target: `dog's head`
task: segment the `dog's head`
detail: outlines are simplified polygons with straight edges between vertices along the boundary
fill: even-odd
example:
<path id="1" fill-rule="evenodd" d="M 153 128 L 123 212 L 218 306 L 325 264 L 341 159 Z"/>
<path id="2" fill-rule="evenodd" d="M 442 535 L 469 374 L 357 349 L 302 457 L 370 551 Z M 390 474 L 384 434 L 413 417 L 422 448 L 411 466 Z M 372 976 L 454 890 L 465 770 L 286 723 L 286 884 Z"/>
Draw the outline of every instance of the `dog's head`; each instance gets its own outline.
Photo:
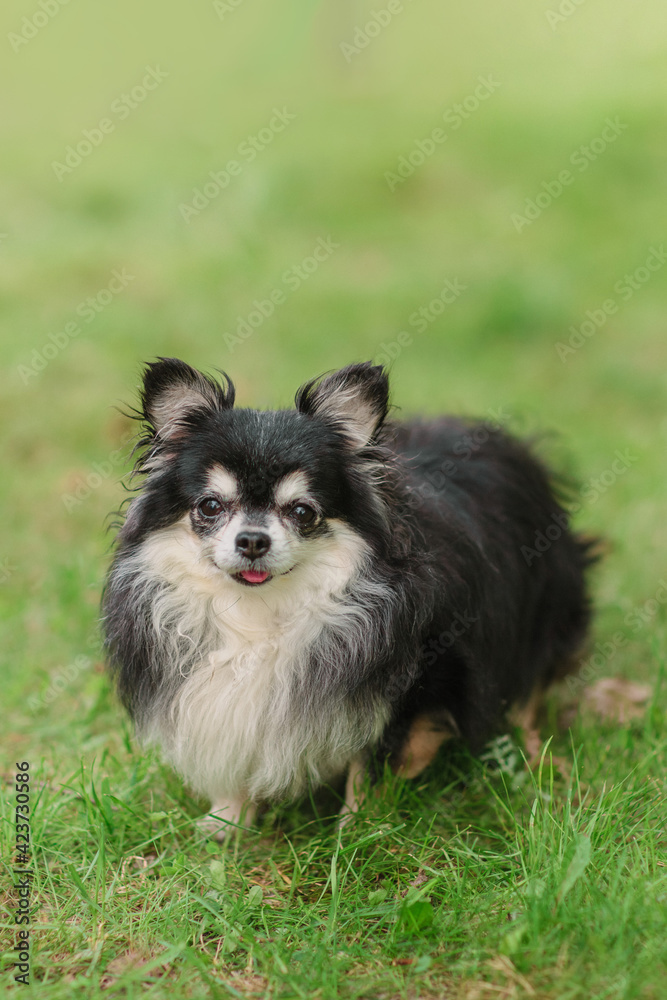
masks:
<path id="1" fill-rule="evenodd" d="M 234 388 L 227 376 L 217 382 L 176 359 L 163 359 L 146 367 L 140 412 L 145 428 L 144 447 L 137 469 L 146 476 L 139 494 L 131 504 L 120 539 L 135 544 L 157 531 L 177 525 L 203 564 L 243 587 L 260 587 L 289 574 L 299 565 L 315 563 L 341 532 L 369 541 L 387 516 L 382 501 L 376 444 L 388 407 L 388 381 L 383 369 L 369 363 L 352 365 L 300 388 L 294 410 L 268 411 L 234 408 Z"/>

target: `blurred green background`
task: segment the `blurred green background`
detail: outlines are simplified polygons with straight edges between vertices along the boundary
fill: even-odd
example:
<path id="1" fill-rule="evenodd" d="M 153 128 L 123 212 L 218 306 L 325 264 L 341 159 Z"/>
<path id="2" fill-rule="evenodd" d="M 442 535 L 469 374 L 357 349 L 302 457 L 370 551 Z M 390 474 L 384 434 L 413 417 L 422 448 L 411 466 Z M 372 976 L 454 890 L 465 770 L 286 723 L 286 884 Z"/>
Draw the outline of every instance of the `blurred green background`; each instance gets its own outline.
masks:
<path id="1" fill-rule="evenodd" d="M 52 709 L 26 710 L 26 698 L 47 688 L 54 671 L 91 649 L 108 546 L 103 519 L 122 500 L 131 424 L 113 408 L 133 401 L 143 360 L 174 354 L 195 365 L 228 370 L 245 405 L 287 405 L 304 379 L 355 359 L 392 357 L 394 400 L 403 413 L 450 411 L 502 416 L 519 433 L 549 430 L 541 450 L 583 484 L 577 525 L 607 536 L 610 553 L 595 579 L 599 639 L 614 627 L 627 630 L 631 642 L 609 665 L 609 671 L 650 676 L 649 642 L 665 613 L 659 601 L 636 636 L 623 620 L 657 593 L 664 570 L 665 334 L 664 198 L 667 10 L 658 1 L 513 2 L 271 3 L 262 0 L 172 5 L 44 1 L 9 5 L 3 15 L 0 241 L 4 443 L 2 577 L 4 682 L 14 740 L 82 740 L 82 730 L 63 731 L 63 723 L 94 703 L 100 678 L 82 678 Z M 254 311 L 278 288 L 281 300 L 259 324 Z M 320 240 L 331 248 L 318 263 L 307 260 Z M 232 160 L 236 171 L 218 184 L 210 179 Z M 246 340 L 235 335 L 241 319 L 257 325 Z"/>

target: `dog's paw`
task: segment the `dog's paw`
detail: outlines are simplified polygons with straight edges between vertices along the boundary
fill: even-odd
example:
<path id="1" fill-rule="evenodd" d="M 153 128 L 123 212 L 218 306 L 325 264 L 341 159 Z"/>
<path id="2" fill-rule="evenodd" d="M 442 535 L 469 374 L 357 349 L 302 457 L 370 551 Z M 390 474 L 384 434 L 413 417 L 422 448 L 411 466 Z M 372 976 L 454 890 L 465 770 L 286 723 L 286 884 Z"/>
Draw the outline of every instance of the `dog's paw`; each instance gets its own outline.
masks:
<path id="1" fill-rule="evenodd" d="M 341 809 L 338 814 L 336 825 L 338 830 L 344 830 L 355 822 L 357 815 L 357 809 L 351 809 L 345 804 Z"/>
<path id="2" fill-rule="evenodd" d="M 235 827 L 220 817 L 208 814 L 198 818 L 196 822 L 197 831 L 208 838 L 213 839 L 221 843 L 227 839 Z"/>
<path id="3" fill-rule="evenodd" d="M 201 817 L 197 820 L 197 827 L 203 834 L 223 843 L 237 828 L 252 824 L 256 811 L 256 806 L 246 800 L 238 799 L 236 800 L 221 800 L 213 804 L 208 814 Z"/>

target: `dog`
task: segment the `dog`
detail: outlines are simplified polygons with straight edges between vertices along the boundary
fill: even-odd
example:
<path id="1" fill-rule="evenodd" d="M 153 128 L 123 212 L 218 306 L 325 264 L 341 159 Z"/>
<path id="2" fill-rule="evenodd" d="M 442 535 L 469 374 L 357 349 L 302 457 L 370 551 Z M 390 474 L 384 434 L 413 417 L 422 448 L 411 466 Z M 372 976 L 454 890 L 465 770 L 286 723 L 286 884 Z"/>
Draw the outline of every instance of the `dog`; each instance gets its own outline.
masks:
<path id="1" fill-rule="evenodd" d="M 235 387 L 226 375 L 214 380 L 177 359 L 163 358 L 146 366 L 138 416 L 142 424 L 135 470 L 140 482 L 127 508 L 103 596 L 103 621 L 110 668 L 142 741 L 153 743 L 193 791 L 212 802 L 206 823 L 219 840 L 235 825 L 251 822 L 258 803 L 295 798 L 308 789 L 347 775 L 344 814 L 357 810 L 365 773 L 374 780 L 386 764 L 408 779 L 420 774 L 448 738 L 463 739 L 475 753 L 498 731 L 511 708 L 533 734 L 535 710 L 544 691 L 567 672 L 586 635 L 591 612 L 585 580 L 591 544 L 573 533 L 548 471 L 526 446 L 498 427 L 452 417 L 404 422 L 390 421 L 387 372 L 370 362 L 351 365 L 301 386 L 294 409 L 271 411 L 235 408 Z"/>

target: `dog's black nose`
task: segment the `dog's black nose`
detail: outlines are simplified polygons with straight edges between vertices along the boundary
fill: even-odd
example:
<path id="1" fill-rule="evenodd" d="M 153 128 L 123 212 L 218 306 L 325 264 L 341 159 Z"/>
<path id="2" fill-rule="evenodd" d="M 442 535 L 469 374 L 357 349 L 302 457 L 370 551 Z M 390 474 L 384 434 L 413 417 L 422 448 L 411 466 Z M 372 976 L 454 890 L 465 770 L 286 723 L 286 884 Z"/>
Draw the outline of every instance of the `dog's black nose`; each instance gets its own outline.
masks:
<path id="1" fill-rule="evenodd" d="M 237 550 L 244 556 L 250 559 L 258 558 L 265 554 L 269 549 L 271 544 L 271 538 L 267 533 L 260 531 L 254 531 L 248 530 L 238 534 L 235 542 Z"/>

